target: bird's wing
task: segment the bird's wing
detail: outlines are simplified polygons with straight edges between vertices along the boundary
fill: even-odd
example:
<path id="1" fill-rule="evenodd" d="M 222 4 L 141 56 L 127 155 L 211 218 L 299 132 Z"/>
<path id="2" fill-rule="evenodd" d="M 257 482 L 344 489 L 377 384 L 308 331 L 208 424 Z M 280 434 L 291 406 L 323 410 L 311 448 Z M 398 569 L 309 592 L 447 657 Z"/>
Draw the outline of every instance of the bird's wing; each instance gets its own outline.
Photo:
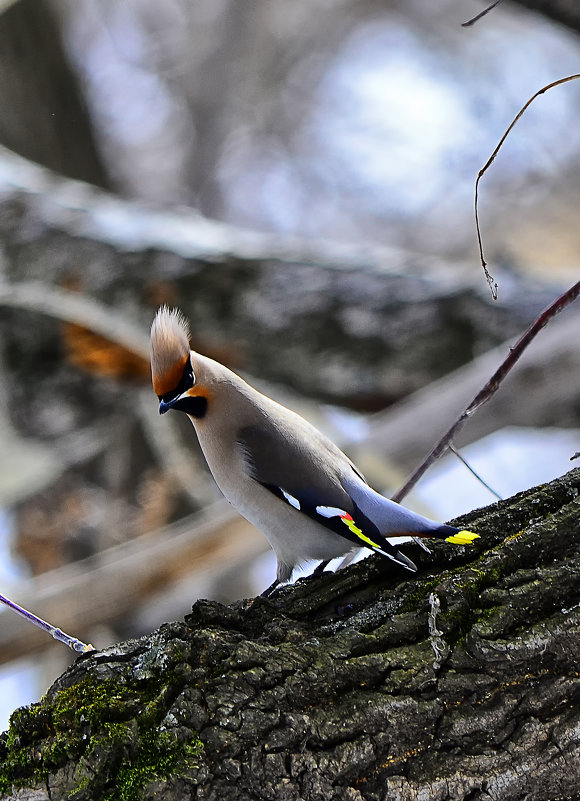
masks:
<path id="1" fill-rule="evenodd" d="M 366 547 L 379 552 L 410 570 L 416 570 L 415 564 L 390 543 L 368 516 L 364 513 L 344 487 L 339 476 L 330 466 L 336 460 L 360 480 L 358 472 L 346 457 L 318 432 L 314 434 L 318 440 L 311 444 L 263 424 L 259 426 L 245 426 L 239 433 L 237 439 L 251 477 L 286 504 L 359 547 Z"/>

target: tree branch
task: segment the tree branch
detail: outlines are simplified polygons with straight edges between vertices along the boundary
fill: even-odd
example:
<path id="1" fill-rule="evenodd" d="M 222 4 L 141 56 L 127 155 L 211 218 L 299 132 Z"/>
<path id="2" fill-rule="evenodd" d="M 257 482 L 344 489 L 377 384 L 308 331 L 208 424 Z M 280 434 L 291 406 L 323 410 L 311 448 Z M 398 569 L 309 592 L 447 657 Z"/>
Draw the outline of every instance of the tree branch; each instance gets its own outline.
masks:
<path id="1" fill-rule="evenodd" d="M 391 497 L 399 503 L 409 492 L 435 460 L 441 456 L 447 449 L 468 419 L 472 415 L 483 405 L 489 401 L 498 390 L 502 382 L 520 358 L 528 346 L 539 332 L 557 315 L 574 301 L 580 294 L 580 282 L 577 282 L 544 310 L 524 333 L 510 351 L 508 355 L 491 377 L 450 427 L 435 445 L 424 460 L 400 489 Z"/>
<path id="2" fill-rule="evenodd" d="M 580 469 L 560 479 L 463 517 L 459 522 L 483 535 L 476 548 L 454 549 L 436 543 L 432 556 L 418 552 L 419 574 L 409 578 L 377 556 L 336 574 L 324 574 L 284 590 L 273 602 L 258 598 L 228 606 L 200 600 L 185 621 L 166 625 L 148 637 L 81 657 L 53 686 L 41 702 L 13 714 L 10 731 L 0 739 L 0 789 L 3 799 L 58 800 L 73 796 L 77 801 L 137 797 L 142 801 L 181 801 L 187 797 L 228 801 L 367 801 L 430 798 L 522 800 L 575 797 L 580 778 L 577 647 L 580 630 Z"/>

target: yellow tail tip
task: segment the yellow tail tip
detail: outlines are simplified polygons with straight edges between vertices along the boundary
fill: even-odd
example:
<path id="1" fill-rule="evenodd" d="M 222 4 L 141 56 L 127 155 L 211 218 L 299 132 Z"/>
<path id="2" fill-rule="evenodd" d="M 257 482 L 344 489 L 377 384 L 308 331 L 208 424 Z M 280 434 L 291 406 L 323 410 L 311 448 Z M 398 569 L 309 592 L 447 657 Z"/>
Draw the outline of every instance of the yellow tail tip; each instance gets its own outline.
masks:
<path id="1" fill-rule="evenodd" d="M 478 534 L 466 530 L 462 530 L 451 536 L 446 538 L 446 541 L 453 544 L 462 545 L 467 545 L 472 543 L 475 539 L 480 538 Z"/>

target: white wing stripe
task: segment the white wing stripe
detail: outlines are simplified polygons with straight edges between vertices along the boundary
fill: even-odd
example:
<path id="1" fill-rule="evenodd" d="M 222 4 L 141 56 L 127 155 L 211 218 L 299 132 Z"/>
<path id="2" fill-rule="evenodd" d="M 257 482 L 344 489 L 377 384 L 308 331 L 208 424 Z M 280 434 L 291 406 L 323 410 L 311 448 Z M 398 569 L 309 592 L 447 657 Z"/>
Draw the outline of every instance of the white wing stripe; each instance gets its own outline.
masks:
<path id="1" fill-rule="evenodd" d="M 283 495 L 286 500 L 291 506 L 300 511 L 301 507 L 299 500 L 281 488 L 280 489 Z"/>
<path id="2" fill-rule="evenodd" d="M 336 517 L 337 516 L 341 517 L 345 515 L 345 510 L 336 507 L 322 506 L 316 506 L 316 512 L 322 516 L 328 518 Z"/>

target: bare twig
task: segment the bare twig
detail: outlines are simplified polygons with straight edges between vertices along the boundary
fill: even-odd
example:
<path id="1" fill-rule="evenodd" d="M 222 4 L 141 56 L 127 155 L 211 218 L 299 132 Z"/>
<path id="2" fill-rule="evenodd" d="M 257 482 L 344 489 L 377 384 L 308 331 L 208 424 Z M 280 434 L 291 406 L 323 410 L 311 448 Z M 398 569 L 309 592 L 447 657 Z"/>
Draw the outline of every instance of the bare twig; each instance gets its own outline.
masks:
<path id="1" fill-rule="evenodd" d="M 548 322 L 576 299 L 580 294 L 580 282 L 577 282 L 542 312 L 511 349 L 507 357 L 459 417 L 434 446 L 428 455 L 414 472 L 401 489 L 391 498 L 399 503 L 416 484 L 433 462 L 443 454 L 448 448 L 469 417 L 473 414 L 495 394 L 504 379 L 519 359 L 527 347 L 539 332 L 545 327 Z"/>
<path id="2" fill-rule="evenodd" d="M 169 525 L 107 548 L 97 556 L 64 565 L 43 574 L 25 579 L 18 589 L 23 606 L 41 609 L 48 619 L 58 619 L 64 629 L 86 631 L 95 626 L 110 625 L 121 619 L 134 620 L 137 611 L 149 604 L 148 619 L 153 627 L 172 616 L 182 616 L 191 606 L 191 598 L 206 597 L 214 589 L 227 595 L 229 590 L 224 584 L 224 565 L 229 565 L 229 570 L 243 572 L 248 561 L 263 553 L 267 546 L 265 539 L 253 526 L 238 515 L 225 500 Z M 0 664 L 33 654 L 43 648 L 43 635 L 18 615 L 2 615 L 0 626 Z"/>
<path id="3" fill-rule="evenodd" d="M 19 615 L 36 626 L 49 634 L 55 639 L 63 643 L 73 650 L 79 653 L 85 653 L 96 650 L 91 644 L 86 644 L 80 640 L 64 633 L 61 629 L 54 626 L 4 596 L 0 594 L 0 602 L 7 606 Z"/>
<path id="4" fill-rule="evenodd" d="M 486 15 L 503 1 L 501 0 L 496 0 L 492 3 L 482 11 L 466 22 L 462 23 L 462 27 L 469 27 L 473 25 Z"/>
<path id="5" fill-rule="evenodd" d="M 497 300 L 498 292 L 498 286 L 495 280 L 487 268 L 487 263 L 484 256 L 478 209 L 479 195 L 479 184 L 481 179 L 493 162 L 511 131 L 533 101 L 538 97 L 547 91 L 557 86 L 580 78 L 580 74 L 573 74 L 553 82 L 545 86 L 536 92 L 523 106 L 507 128 L 493 152 L 483 167 L 479 172 L 476 180 L 474 201 L 476 230 L 481 264 L 484 271 L 485 277 L 491 291 L 494 300 Z"/>
<path id="6" fill-rule="evenodd" d="M 502 496 L 493 489 L 478 473 L 467 461 L 460 452 L 456 449 L 454 445 L 450 443 L 449 445 L 449 449 L 462 463 L 483 486 L 493 495 L 500 500 L 503 500 Z"/>

